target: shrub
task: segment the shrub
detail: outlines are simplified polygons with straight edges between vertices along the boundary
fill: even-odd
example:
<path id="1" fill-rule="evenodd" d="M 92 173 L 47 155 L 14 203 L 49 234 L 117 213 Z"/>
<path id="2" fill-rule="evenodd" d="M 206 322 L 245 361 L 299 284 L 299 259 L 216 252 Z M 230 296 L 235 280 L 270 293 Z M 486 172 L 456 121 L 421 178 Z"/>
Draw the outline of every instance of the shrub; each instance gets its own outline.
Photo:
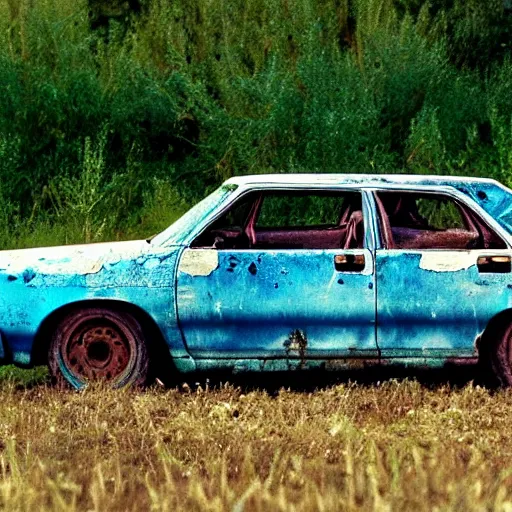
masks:
<path id="1" fill-rule="evenodd" d="M 160 226 L 160 220 L 147 220 L 156 211 L 151 196 L 161 197 L 160 186 L 173 200 L 171 211 L 180 211 L 232 175 L 267 171 L 418 172 L 489 175 L 510 182 L 511 163 L 507 152 L 512 112 L 510 48 L 506 39 L 510 24 L 501 1 L 405 0 L 300 0 L 292 4 L 267 0 L 212 2 L 208 0 L 138 0 L 109 11 L 101 0 L 19 0 L 0 0 L 0 178 L 9 231 L 25 239 L 39 221 L 42 226 L 62 225 L 63 219 L 88 218 L 66 239 L 94 240 L 109 237 L 139 236 L 138 226 Z M 91 209 L 82 201 L 90 184 L 90 157 L 96 155 L 101 145 L 100 201 Z M 95 21 L 101 14 L 103 21 L 100 27 Z M 131 215 L 116 216 L 121 210 Z"/>

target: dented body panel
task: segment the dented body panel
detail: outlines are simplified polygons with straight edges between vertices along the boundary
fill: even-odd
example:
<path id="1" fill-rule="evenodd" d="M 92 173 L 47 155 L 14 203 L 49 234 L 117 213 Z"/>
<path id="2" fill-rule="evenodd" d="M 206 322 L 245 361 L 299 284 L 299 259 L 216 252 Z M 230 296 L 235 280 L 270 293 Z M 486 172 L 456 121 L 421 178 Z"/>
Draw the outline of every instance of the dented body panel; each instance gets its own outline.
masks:
<path id="1" fill-rule="evenodd" d="M 186 249 L 181 261 L 188 260 L 192 254 L 211 261 L 211 253 L 218 254 L 218 262 L 206 276 L 203 271 L 204 266 L 197 264 L 197 273 L 180 263 L 177 282 L 179 322 L 190 354 L 195 358 L 227 357 L 232 358 L 262 358 L 277 357 L 296 358 L 315 357 L 378 356 L 375 338 L 375 295 L 372 254 L 369 250 L 354 250 L 350 253 L 366 253 L 366 269 L 359 273 L 338 272 L 333 266 L 334 256 L 340 251 L 286 251 L 258 251 L 250 250 L 216 251 L 212 249 Z"/>
<path id="2" fill-rule="evenodd" d="M 80 307 L 84 304 L 127 304 L 149 317 L 158 328 L 179 371 L 226 369 L 234 371 L 264 371 L 317 368 L 334 370 L 401 361 L 405 364 L 426 366 L 473 360 L 478 354 L 476 342 L 492 318 L 512 308 L 512 281 L 510 272 L 485 270 L 478 266 L 479 257 L 512 257 L 512 192 L 493 180 L 420 176 L 316 175 L 280 175 L 249 176 L 231 179 L 150 242 L 141 241 L 45 248 L 0 252 L 0 361 L 26 366 L 43 361 L 34 359 L 36 349 L 47 342 L 46 337 L 62 308 Z M 250 249 L 192 246 L 195 239 L 240 198 L 252 191 L 356 190 L 362 194 L 364 219 L 364 241 L 360 248 L 318 249 Z M 386 248 L 374 195 L 377 190 L 420 191 L 446 194 L 459 200 L 503 239 L 507 248 L 487 250 L 403 250 Z"/>

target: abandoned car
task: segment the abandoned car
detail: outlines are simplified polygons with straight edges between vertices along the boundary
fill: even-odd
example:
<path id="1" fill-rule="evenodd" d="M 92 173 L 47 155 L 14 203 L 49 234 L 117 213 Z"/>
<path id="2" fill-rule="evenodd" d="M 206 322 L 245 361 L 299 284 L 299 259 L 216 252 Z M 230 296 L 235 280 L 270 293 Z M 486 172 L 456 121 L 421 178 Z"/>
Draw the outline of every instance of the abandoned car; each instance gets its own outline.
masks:
<path id="1" fill-rule="evenodd" d="M 236 372 L 316 369 L 337 370 L 362 365 L 400 364 L 427 367 L 480 362 L 506 386 L 512 385 L 512 191 L 497 182 L 486 179 L 396 175 L 284 174 L 231 178 L 162 233 L 148 240 L 0 252 L 0 360 L 25 367 L 47 363 L 55 381 L 78 389 L 99 378 L 115 387 L 144 384 L 157 370 L 169 374 L 223 369 Z"/>

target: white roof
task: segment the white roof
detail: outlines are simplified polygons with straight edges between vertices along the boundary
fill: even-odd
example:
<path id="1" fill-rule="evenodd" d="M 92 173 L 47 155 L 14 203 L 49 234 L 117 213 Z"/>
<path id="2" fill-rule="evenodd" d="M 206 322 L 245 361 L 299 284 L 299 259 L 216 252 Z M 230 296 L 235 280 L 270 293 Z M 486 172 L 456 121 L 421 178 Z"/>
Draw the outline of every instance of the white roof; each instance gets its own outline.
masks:
<path id="1" fill-rule="evenodd" d="M 485 178 L 450 176 L 393 174 L 350 174 L 334 173 L 330 174 L 300 173 L 284 173 L 280 174 L 262 174 L 232 177 L 224 183 L 229 184 L 243 185 L 258 184 L 299 184 L 308 185 L 331 184 L 358 184 L 362 186 L 381 186 L 386 184 L 409 185 L 407 184 L 424 185 L 428 185 L 449 186 L 461 183 L 486 183 L 498 185 L 496 181 L 491 179 Z"/>

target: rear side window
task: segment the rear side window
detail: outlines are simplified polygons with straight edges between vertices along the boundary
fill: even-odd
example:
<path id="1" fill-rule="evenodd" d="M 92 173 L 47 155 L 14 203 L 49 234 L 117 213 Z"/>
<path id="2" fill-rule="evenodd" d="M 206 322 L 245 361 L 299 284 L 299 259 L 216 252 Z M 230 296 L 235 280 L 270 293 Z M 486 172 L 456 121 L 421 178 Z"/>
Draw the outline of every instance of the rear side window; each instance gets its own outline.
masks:
<path id="1" fill-rule="evenodd" d="M 380 215 L 381 230 L 385 244 L 389 248 L 406 249 L 471 249 L 506 248 L 505 242 L 474 212 L 450 196 L 438 194 L 403 192 L 386 192 L 378 192 L 376 197 Z"/>

